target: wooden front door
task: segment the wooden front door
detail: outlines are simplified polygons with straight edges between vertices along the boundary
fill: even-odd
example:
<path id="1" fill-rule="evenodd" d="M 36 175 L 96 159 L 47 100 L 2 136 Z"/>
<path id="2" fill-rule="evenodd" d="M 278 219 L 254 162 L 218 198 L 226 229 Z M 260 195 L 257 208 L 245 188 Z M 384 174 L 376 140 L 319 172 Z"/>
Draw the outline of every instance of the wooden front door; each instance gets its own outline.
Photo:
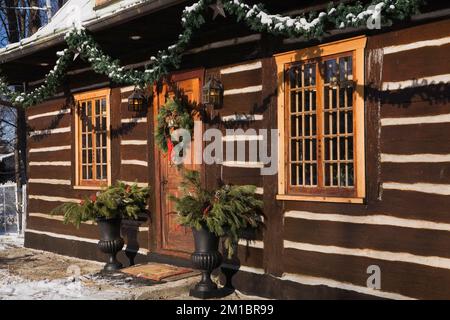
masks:
<path id="1" fill-rule="evenodd" d="M 170 161 L 168 155 L 158 152 L 159 164 L 160 203 L 160 208 L 159 219 L 160 223 L 159 228 L 160 239 L 158 248 L 161 253 L 184 256 L 193 252 L 194 246 L 193 238 L 191 229 L 179 225 L 177 219 L 177 212 L 175 211 L 173 202 L 168 199 L 169 194 L 179 196 L 180 192 L 179 187 L 182 180 L 182 174 L 179 168 Z M 199 102 L 200 96 L 201 78 L 196 77 L 173 82 L 178 89 L 178 94 L 183 94 L 190 102 Z M 165 84 L 159 97 L 159 106 L 163 105 L 167 99 L 176 93 Z M 192 136 L 192 142 L 189 146 L 188 152 L 192 155 L 196 144 L 200 143 L 201 147 L 201 141 L 194 141 Z M 182 167 L 189 169 L 202 170 L 201 165 L 187 164 Z"/>

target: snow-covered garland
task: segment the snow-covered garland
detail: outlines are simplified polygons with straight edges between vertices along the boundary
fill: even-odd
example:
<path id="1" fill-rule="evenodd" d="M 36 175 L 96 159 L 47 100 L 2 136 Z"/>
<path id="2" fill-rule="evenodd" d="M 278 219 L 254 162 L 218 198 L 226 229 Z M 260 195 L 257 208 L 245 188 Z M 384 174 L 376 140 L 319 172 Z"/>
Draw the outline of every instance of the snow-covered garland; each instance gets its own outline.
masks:
<path id="1" fill-rule="evenodd" d="M 134 85 L 142 87 L 155 82 L 172 70 L 178 68 L 181 61 L 181 56 L 190 42 L 193 35 L 206 21 L 209 6 L 217 0 L 200 0 L 184 9 L 181 20 L 183 30 L 177 42 L 150 58 L 151 62 L 144 71 L 128 70 L 120 66 L 119 61 L 115 60 L 103 52 L 93 38 L 82 28 L 74 28 L 67 33 L 65 38 L 68 48 L 57 53 L 59 57 L 53 70 L 48 73 L 43 84 L 29 93 L 15 93 L 10 90 L 4 79 L 0 79 L 0 94 L 9 99 L 14 104 L 19 106 L 28 107 L 41 102 L 55 94 L 65 75 L 67 68 L 77 54 L 84 60 L 89 62 L 95 72 L 108 76 L 115 83 L 125 85 Z M 308 39 L 321 37 L 326 31 L 340 28 L 365 26 L 368 18 L 381 18 L 383 23 L 388 23 L 393 20 L 405 20 L 417 12 L 424 0 L 376 0 L 367 5 L 363 5 L 359 2 L 352 5 L 339 4 L 335 7 L 331 2 L 326 11 L 295 17 L 268 14 L 261 4 L 252 6 L 246 4 L 240 0 L 224 0 L 223 5 L 225 10 L 228 14 L 236 17 L 238 21 L 245 21 L 251 30 L 258 32 L 264 32 L 289 38 L 296 37 L 303 37 Z"/>

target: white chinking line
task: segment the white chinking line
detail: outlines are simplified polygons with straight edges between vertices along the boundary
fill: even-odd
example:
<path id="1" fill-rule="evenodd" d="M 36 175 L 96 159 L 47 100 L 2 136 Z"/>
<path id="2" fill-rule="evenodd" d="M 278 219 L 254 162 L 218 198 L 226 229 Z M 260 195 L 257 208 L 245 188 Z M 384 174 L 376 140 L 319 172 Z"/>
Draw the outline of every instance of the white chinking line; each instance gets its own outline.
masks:
<path id="1" fill-rule="evenodd" d="M 147 145 L 147 140 L 121 140 L 121 145 Z"/>
<path id="2" fill-rule="evenodd" d="M 46 135 L 53 134 L 66 133 L 71 131 L 71 127 L 69 126 L 70 127 L 65 127 L 61 128 L 44 130 L 38 130 L 30 132 L 30 137 L 31 137 L 39 135 Z"/>
<path id="3" fill-rule="evenodd" d="M 122 87 L 120 90 L 121 93 L 125 93 L 133 91 L 135 88 L 135 86 L 129 86 L 125 87 Z M 128 99 L 125 100 L 128 102 Z"/>
<path id="4" fill-rule="evenodd" d="M 450 82 L 450 74 L 442 74 L 438 75 L 416 79 L 402 81 L 394 82 L 383 82 L 382 87 L 382 91 L 392 90 L 396 90 L 409 88 L 413 88 L 432 85 L 435 84 L 446 83 Z"/>
<path id="5" fill-rule="evenodd" d="M 384 54 L 385 55 L 387 55 L 405 51 L 413 50 L 426 47 L 437 47 L 445 45 L 450 43 L 450 37 L 445 37 L 443 38 L 430 40 L 420 41 L 412 43 L 406 44 L 387 47 L 383 48 Z"/>
<path id="6" fill-rule="evenodd" d="M 312 286 L 324 286 L 332 288 L 356 292 L 363 294 L 389 299 L 400 300 L 416 300 L 410 297 L 395 293 L 387 292 L 353 284 L 320 277 L 316 277 L 297 274 L 288 273 L 284 273 L 281 277 L 276 277 L 269 275 L 270 277 L 278 279 L 285 281 L 289 281 L 305 285 Z M 251 267 L 245 266 L 237 266 L 229 264 L 224 264 L 221 266 L 230 269 L 242 271 L 255 274 L 264 275 L 265 273 L 264 269 L 260 268 Z"/>
<path id="7" fill-rule="evenodd" d="M 40 218 L 50 220 L 64 221 L 64 217 L 63 216 L 55 215 L 40 213 L 29 213 L 29 216 L 32 217 Z M 94 221 L 83 221 L 82 224 L 92 225 L 96 225 L 96 222 Z M 140 233 L 141 232 L 149 231 L 149 227 L 139 227 L 138 229 Z"/>
<path id="8" fill-rule="evenodd" d="M 381 126 L 398 126 L 402 125 L 423 124 L 427 124 L 446 123 L 450 123 L 450 114 L 439 114 L 441 115 L 426 116 L 414 117 L 392 118 L 385 118 L 381 119 Z"/>
<path id="9" fill-rule="evenodd" d="M 395 252 L 375 250 L 366 248 L 364 249 L 349 248 L 327 245 L 321 245 L 284 240 L 284 249 L 288 248 L 298 250 L 328 254 L 354 256 L 396 262 L 404 262 L 438 268 L 450 269 L 450 259 L 434 256 L 421 256 L 403 252 Z"/>
<path id="10" fill-rule="evenodd" d="M 41 218 L 49 220 L 54 220 L 61 221 L 65 220 L 63 216 L 47 214 L 39 213 L 29 213 L 28 215 L 31 217 Z M 93 225 L 96 223 L 93 221 L 83 221 L 82 224 L 86 224 Z"/>
<path id="11" fill-rule="evenodd" d="M 70 150 L 71 148 L 71 146 L 69 145 L 65 145 L 63 146 L 46 147 L 42 148 L 32 148 L 28 151 L 31 153 L 49 152 L 61 151 L 64 150 Z"/>
<path id="12" fill-rule="evenodd" d="M 79 203 L 82 201 L 79 199 L 70 198 L 51 196 L 33 195 L 29 195 L 29 199 L 42 200 L 42 201 L 53 202 L 64 202 Z"/>
<path id="13" fill-rule="evenodd" d="M 147 161 L 137 160 L 121 160 L 121 164 L 124 165 L 134 165 L 147 167 L 148 166 L 148 162 Z"/>
<path id="14" fill-rule="evenodd" d="M 447 196 L 450 195 L 450 184 L 441 184 L 419 183 L 411 183 L 411 184 L 392 182 L 383 182 L 383 188 L 386 189 L 398 190 L 407 191 L 412 191 L 432 194 L 443 195 Z"/>
<path id="15" fill-rule="evenodd" d="M 255 191 L 256 194 L 258 194 L 262 195 L 264 192 L 264 188 L 260 187 L 257 187 Z"/>
<path id="16" fill-rule="evenodd" d="M 64 114 L 66 114 L 70 113 L 70 109 L 60 109 L 62 110 L 50 112 L 38 114 L 30 116 L 28 116 L 28 120 L 31 120 L 44 117 L 52 116 L 56 116 Z"/>
<path id="17" fill-rule="evenodd" d="M 235 73 L 248 71 L 253 70 L 261 69 L 262 67 L 262 62 L 260 61 L 256 62 L 247 64 L 243 64 L 236 66 L 231 67 L 222 69 L 220 72 L 222 75 L 227 74 L 231 74 Z"/>
<path id="18" fill-rule="evenodd" d="M 222 141 L 261 141 L 263 140 L 263 136 L 261 135 L 228 135 L 222 137 Z"/>
<path id="19" fill-rule="evenodd" d="M 242 88 L 231 89 L 227 90 L 224 91 L 224 96 L 240 94 L 251 93 L 258 92 L 262 91 L 263 87 L 262 85 L 257 85 L 255 86 L 250 86 Z"/>
<path id="20" fill-rule="evenodd" d="M 126 184 L 131 185 L 135 184 L 139 187 L 147 187 L 150 185 L 147 183 L 142 182 L 130 181 L 124 181 L 122 180 L 120 181 Z"/>
<path id="21" fill-rule="evenodd" d="M 253 240 L 239 239 L 238 245 L 239 244 L 240 246 L 249 247 L 250 247 L 258 249 L 264 249 L 264 245 L 263 241 L 257 240 Z"/>
<path id="22" fill-rule="evenodd" d="M 285 218 L 303 219 L 304 220 L 321 221 L 338 222 L 355 224 L 374 225 L 380 225 L 407 228 L 431 230 L 448 231 L 450 232 L 450 224 L 423 220 L 399 218 L 385 215 L 373 215 L 359 216 L 336 214 L 317 213 L 304 211 L 289 211 L 285 212 Z"/>
<path id="23" fill-rule="evenodd" d="M 135 117 L 137 118 L 127 118 L 121 119 L 121 123 L 147 123 L 147 118 L 143 117 L 138 117 L 140 118 Z"/>
<path id="24" fill-rule="evenodd" d="M 414 154 L 410 155 L 394 154 L 381 154 L 381 162 L 388 163 L 435 163 L 450 162 L 450 154 Z"/>
<path id="25" fill-rule="evenodd" d="M 93 239 L 75 236 L 59 234 L 57 233 L 43 231 L 31 229 L 26 229 L 25 232 L 49 236 L 49 237 L 67 240 L 79 241 L 84 242 L 97 244 L 98 243 L 98 239 Z M 131 248 L 126 247 L 125 251 L 126 250 L 131 251 L 135 251 L 139 253 L 144 255 L 148 254 L 148 250 L 146 249 L 141 248 L 137 251 Z"/>
<path id="26" fill-rule="evenodd" d="M 30 183 L 39 184 L 43 184 L 60 185 L 71 185 L 71 180 L 52 179 L 29 179 L 28 182 Z"/>
<path id="27" fill-rule="evenodd" d="M 232 121 L 258 121 L 263 120 L 263 115 L 259 114 L 236 114 L 234 115 L 222 116 L 221 118 L 223 122 Z"/>
<path id="28" fill-rule="evenodd" d="M 333 288 L 356 292 L 363 294 L 389 299 L 400 300 L 416 300 L 416 299 L 396 293 L 382 291 L 362 286 L 355 285 L 350 283 L 342 282 L 330 279 L 318 277 L 308 276 L 297 274 L 288 273 L 284 273 L 280 279 L 282 280 L 296 282 L 304 285 L 315 286 L 325 286 Z"/>
<path id="29" fill-rule="evenodd" d="M 229 167 L 249 168 L 263 168 L 264 166 L 265 165 L 261 162 L 254 162 L 236 161 L 225 161 L 221 164 L 224 166 Z"/>
<path id="30" fill-rule="evenodd" d="M 43 161 L 39 162 L 35 161 L 33 163 L 33 161 L 29 163 L 29 166 L 71 166 L 71 162 L 69 161 Z"/>

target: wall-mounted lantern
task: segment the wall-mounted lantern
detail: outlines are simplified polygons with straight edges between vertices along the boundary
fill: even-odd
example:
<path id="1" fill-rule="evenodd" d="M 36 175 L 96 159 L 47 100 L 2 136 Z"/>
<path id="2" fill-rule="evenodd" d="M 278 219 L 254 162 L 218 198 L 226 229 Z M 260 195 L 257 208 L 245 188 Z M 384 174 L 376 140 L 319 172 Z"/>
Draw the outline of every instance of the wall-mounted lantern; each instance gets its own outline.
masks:
<path id="1" fill-rule="evenodd" d="M 148 98 L 145 95 L 143 90 L 141 89 L 135 88 L 133 92 L 128 98 L 128 109 L 129 111 L 140 112 L 144 112 L 147 107 L 148 102 Z"/>
<path id="2" fill-rule="evenodd" d="M 221 82 L 215 77 L 211 77 L 205 84 L 202 89 L 202 101 L 211 120 L 215 118 L 215 110 L 219 109 L 223 106 L 223 102 L 224 88 Z"/>

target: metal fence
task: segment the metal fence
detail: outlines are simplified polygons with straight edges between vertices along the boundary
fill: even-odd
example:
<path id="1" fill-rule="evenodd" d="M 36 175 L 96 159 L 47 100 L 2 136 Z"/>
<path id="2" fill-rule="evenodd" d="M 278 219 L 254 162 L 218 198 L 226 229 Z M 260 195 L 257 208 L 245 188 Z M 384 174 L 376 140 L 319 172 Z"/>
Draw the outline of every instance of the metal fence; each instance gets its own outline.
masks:
<path id="1" fill-rule="evenodd" d="M 25 228 L 25 221 L 24 217 L 26 217 L 26 206 L 22 205 L 27 202 L 22 200 L 26 198 L 26 187 L 24 184 L 22 191 L 22 199 L 17 200 L 17 189 L 16 184 L 12 182 L 9 182 L 4 184 L 0 184 L 0 234 L 20 234 Z M 23 214 L 19 215 L 19 209 L 22 209 L 22 213 Z M 20 216 L 22 216 L 22 223 L 19 223 Z"/>

